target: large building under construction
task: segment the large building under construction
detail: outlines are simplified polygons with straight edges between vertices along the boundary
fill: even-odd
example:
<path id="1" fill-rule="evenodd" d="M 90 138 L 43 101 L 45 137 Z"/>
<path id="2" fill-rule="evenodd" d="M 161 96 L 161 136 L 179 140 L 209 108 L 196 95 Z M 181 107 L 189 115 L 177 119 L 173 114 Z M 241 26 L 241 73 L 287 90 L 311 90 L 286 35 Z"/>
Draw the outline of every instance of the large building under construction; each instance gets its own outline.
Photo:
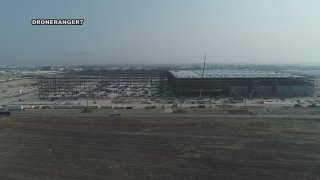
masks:
<path id="1" fill-rule="evenodd" d="M 228 97 L 254 98 L 255 97 L 263 98 L 276 97 L 296 97 L 313 96 L 314 92 L 314 82 L 313 78 L 285 73 L 279 73 L 268 71 L 242 70 L 227 69 L 197 70 L 176 70 L 142 69 L 132 69 L 130 70 L 92 70 L 44 76 L 40 77 L 38 82 L 39 96 L 42 99 L 63 99 L 94 98 L 136 97 L 148 97 L 152 96 L 165 97 L 215 97 L 219 96 Z"/>
<path id="2" fill-rule="evenodd" d="M 307 77 L 294 75 L 287 73 L 283 73 L 268 71 L 238 70 L 222 69 L 217 69 L 213 70 L 204 71 L 198 70 L 186 70 L 168 71 L 168 78 L 169 86 L 174 96 L 189 97 L 215 97 L 219 96 L 236 97 L 248 98 L 257 97 L 263 98 L 278 97 L 296 97 L 313 96 L 314 92 L 314 79 Z"/>

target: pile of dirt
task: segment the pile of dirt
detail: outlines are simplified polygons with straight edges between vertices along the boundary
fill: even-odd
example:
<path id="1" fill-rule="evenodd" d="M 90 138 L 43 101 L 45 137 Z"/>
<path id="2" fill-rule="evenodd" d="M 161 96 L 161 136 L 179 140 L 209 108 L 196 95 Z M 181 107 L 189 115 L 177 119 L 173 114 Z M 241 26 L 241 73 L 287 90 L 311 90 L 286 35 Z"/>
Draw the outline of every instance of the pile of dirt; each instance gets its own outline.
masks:
<path id="1" fill-rule="evenodd" d="M 253 115 L 257 114 L 253 111 L 246 109 L 242 108 L 244 109 L 234 109 L 227 111 L 231 114 L 239 114 L 242 115 L 240 114 L 247 115 Z"/>
<path id="2" fill-rule="evenodd" d="M 92 113 L 92 110 L 87 108 L 86 108 L 82 110 L 81 113 Z"/>
<path id="3" fill-rule="evenodd" d="M 231 105 L 227 105 L 224 104 L 220 105 L 216 105 L 216 107 L 221 108 L 234 108 L 236 106 Z"/>
<path id="4" fill-rule="evenodd" d="M 186 114 L 188 112 L 182 109 L 176 109 L 178 110 L 174 110 L 173 113 L 182 114 Z"/>
<path id="5" fill-rule="evenodd" d="M 151 104 L 151 102 L 147 101 L 142 101 L 141 104 Z"/>
<path id="6" fill-rule="evenodd" d="M 123 99 L 114 98 L 116 99 L 112 99 L 111 102 L 112 103 L 118 104 L 125 103 L 125 100 Z"/>
<path id="7" fill-rule="evenodd" d="M 145 106 L 145 109 L 156 109 L 156 106 Z"/>

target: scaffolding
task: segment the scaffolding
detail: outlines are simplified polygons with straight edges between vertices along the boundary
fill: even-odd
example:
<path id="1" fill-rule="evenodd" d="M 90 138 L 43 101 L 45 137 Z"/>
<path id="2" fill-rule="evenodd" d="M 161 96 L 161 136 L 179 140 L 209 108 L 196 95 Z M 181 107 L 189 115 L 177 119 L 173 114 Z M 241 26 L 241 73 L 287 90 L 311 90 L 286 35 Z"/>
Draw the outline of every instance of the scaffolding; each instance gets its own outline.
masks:
<path id="1" fill-rule="evenodd" d="M 42 76 L 38 78 L 38 84 L 39 98 L 42 99 L 52 100 L 57 99 L 71 99 L 86 98 L 90 97 L 95 98 L 103 98 L 126 97 L 147 97 L 160 95 L 166 91 L 167 83 L 166 72 L 158 70 L 98 70 L 100 71 L 88 70 L 90 71 L 76 72 L 70 72 L 61 74 Z"/>

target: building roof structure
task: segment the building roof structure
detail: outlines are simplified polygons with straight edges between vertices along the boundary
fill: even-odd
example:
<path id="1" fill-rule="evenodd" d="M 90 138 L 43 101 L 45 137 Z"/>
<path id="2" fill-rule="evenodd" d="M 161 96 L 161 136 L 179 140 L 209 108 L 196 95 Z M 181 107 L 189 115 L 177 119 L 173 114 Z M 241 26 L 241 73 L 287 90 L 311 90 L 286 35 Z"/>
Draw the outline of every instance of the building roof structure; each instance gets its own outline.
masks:
<path id="1" fill-rule="evenodd" d="M 295 75 L 291 73 L 281 72 L 270 71 L 260 70 L 254 70 L 242 69 L 238 70 L 228 69 L 214 69 L 210 70 L 205 70 L 203 78 L 275 78 L 304 77 L 302 76 Z M 176 78 L 202 78 L 202 70 L 170 70 L 172 71 L 168 71 L 173 74 Z"/>

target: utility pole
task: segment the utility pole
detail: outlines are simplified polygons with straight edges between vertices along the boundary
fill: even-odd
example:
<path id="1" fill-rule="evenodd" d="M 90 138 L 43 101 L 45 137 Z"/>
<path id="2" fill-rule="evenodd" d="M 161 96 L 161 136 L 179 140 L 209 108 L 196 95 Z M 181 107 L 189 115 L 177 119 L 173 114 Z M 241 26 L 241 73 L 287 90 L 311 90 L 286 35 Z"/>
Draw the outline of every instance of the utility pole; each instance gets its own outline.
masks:
<path id="1" fill-rule="evenodd" d="M 245 104 L 245 108 L 247 108 L 247 104 L 246 97 L 244 100 Z"/>
<path id="2" fill-rule="evenodd" d="M 202 73 L 202 78 L 204 78 L 205 65 L 206 61 L 206 53 L 205 53 L 203 66 Z M 202 88 L 200 88 L 200 99 L 202 96 Z"/>
<path id="3" fill-rule="evenodd" d="M 180 87 L 180 108 L 181 110 L 182 98 L 182 92 Z"/>
<path id="4" fill-rule="evenodd" d="M 88 107 L 88 93 L 86 97 L 87 97 L 86 100 L 87 98 L 87 107 Z"/>

